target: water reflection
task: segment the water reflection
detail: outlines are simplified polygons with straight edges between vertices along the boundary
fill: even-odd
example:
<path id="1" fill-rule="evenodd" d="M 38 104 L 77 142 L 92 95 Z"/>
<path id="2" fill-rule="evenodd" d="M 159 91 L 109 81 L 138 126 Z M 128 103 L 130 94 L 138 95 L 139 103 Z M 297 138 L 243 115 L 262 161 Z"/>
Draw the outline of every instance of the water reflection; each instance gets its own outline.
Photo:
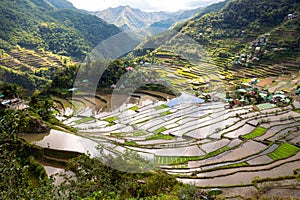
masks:
<path id="1" fill-rule="evenodd" d="M 97 148 L 96 150 L 97 143 L 89 139 L 85 138 L 75 135 L 61 131 L 55 130 L 51 130 L 50 133 L 46 134 L 25 134 L 21 136 L 21 137 L 34 144 L 40 146 L 44 148 L 48 148 L 60 150 L 73 151 L 83 153 L 89 153 L 91 157 L 95 157 L 99 154 Z"/>
<path id="2" fill-rule="evenodd" d="M 53 165 L 49 163 L 41 162 L 42 166 L 43 165 L 48 176 L 49 177 L 53 177 L 54 179 L 54 185 L 60 185 L 64 181 L 67 179 L 64 177 L 71 177 L 71 179 L 75 179 L 75 173 L 74 173 L 71 171 L 67 171 L 63 168 L 65 167 Z"/>

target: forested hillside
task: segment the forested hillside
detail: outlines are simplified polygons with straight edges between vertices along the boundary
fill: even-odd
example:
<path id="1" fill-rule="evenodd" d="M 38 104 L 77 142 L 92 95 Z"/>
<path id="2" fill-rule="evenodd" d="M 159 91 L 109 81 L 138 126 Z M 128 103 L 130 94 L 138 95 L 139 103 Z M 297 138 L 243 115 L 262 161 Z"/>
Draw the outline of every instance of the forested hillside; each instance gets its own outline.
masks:
<path id="1" fill-rule="evenodd" d="M 280 0 L 275 2 L 266 0 L 259 1 L 239 0 L 227 1 L 212 5 L 206 8 L 189 21 L 181 25 L 176 26 L 173 30 L 150 39 L 144 43 L 141 47 L 157 47 L 167 45 L 169 49 L 173 48 L 177 52 L 192 52 L 189 57 L 199 61 L 204 60 L 222 66 L 232 66 L 232 59 L 244 66 L 253 66 L 272 61 L 273 63 L 283 58 L 292 60 L 296 60 L 299 54 L 300 44 L 299 27 L 299 9 L 300 5 L 299 1 L 293 0 Z M 254 60 L 247 60 L 243 63 L 239 62 L 242 58 L 235 57 L 246 54 Z M 193 44 L 183 43 L 183 38 L 191 40 Z"/>
<path id="2" fill-rule="evenodd" d="M 70 60 L 77 61 L 82 61 L 86 56 L 86 54 L 103 41 L 112 36 L 121 32 L 116 26 L 111 25 L 95 16 L 86 13 L 77 9 L 69 2 L 65 0 L 3 0 L 0 4 L 0 65 L 1 81 L 13 83 L 21 85 L 26 88 L 32 90 L 48 83 L 52 80 L 56 71 L 60 69 L 75 64 Z"/>
<path id="3" fill-rule="evenodd" d="M 0 36 L 0 48 L 8 51 L 12 49 L 17 45 L 30 49 L 43 49 L 55 53 L 80 59 L 84 58 L 86 52 L 98 44 L 105 39 L 121 31 L 113 25 L 111 25 L 96 17 L 74 9 L 69 2 L 62 0 L 59 1 L 55 0 L 48 1 L 44 0 L 27 0 L 13 1 L 5 0 L 0 2 L 0 15 L 1 19 Z M 60 9 L 62 8 L 73 8 L 71 9 Z"/>
<path id="4" fill-rule="evenodd" d="M 238 0 L 229 2 L 220 12 L 212 13 L 205 15 L 202 17 L 197 17 L 187 23 L 177 30 L 192 36 L 195 39 L 203 44 L 210 44 L 214 42 L 214 40 L 229 38 L 238 38 L 258 35 L 271 30 L 285 21 L 289 13 L 295 13 L 297 8 L 299 8 L 299 1 L 295 0 L 287 0 L 289 1 L 281 0 L 277 1 L 259 0 L 249 1 L 251 0 Z"/>

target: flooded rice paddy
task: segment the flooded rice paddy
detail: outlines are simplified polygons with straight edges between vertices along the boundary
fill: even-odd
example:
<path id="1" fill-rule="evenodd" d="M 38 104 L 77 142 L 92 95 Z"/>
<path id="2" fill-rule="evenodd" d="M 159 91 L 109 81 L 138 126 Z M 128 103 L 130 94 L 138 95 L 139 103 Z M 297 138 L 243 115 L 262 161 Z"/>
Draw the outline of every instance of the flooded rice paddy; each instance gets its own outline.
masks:
<path id="1" fill-rule="evenodd" d="M 121 155 L 128 150 L 136 152 L 168 172 L 177 175 L 179 180 L 185 183 L 194 183 L 200 186 L 218 186 L 251 184 L 254 177 L 271 178 L 293 174 L 293 170 L 299 167 L 299 151 L 296 155 L 292 152 L 286 156 L 278 154 L 280 145 L 287 142 L 296 148 L 300 141 L 299 133 L 293 133 L 299 130 L 300 124 L 300 114 L 293 111 L 291 107 L 283 108 L 274 108 L 258 112 L 253 110 L 252 106 L 248 106 L 231 109 L 224 109 L 225 103 L 219 102 L 213 102 L 200 104 L 183 102 L 171 107 L 167 106 L 168 101 L 147 95 L 139 94 L 124 100 L 125 96 L 115 96 L 113 101 L 109 102 L 109 96 L 103 97 L 108 103 L 104 104 L 99 99 L 93 103 L 93 99 L 82 97 L 75 100 L 80 102 L 73 117 L 64 120 L 64 123 L 79 130 L 76 135 L 53 130 L 48 134 L 40 135 L 27 135 L 23 137 L 37 145 L 50 148 L 74 151 L 85 153 L 89 152 L 90 156 L 98 156 L 97 145 L 102 145 L 108 153 Z M 267 130 L 263 133 L 255 132 L 259 126 Z M 276 160 L 272 154 L 283 157 Z"/>

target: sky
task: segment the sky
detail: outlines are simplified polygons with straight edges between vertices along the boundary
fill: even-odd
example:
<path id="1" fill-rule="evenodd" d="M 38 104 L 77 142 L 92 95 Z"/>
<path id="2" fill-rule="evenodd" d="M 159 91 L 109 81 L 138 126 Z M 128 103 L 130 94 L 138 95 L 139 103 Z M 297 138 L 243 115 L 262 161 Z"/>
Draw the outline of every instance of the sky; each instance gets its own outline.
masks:
<path id="1" fill-rule="evenodd" d="M 144 11 L 168 11 L 172 12 L 177 11 L 183 9 L 191 9 L 206 6 L 213 3 L 223 1 L 221 0 L 67 0 L 70 1 L 76 7 L 80 9 L 83 9 L 91 11 L 97 11 L 106 9 L 110 7 L 115 8 L 113 7 L 117 7 L 121 5 L 125 6 L 128 5 L 132 7 L 133 8 L 138 8 Z"/>

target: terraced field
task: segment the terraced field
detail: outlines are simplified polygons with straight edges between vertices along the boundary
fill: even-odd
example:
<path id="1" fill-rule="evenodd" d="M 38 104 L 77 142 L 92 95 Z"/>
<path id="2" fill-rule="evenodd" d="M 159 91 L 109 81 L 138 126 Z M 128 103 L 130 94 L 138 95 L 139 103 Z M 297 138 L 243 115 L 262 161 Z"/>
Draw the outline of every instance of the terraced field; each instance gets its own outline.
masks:
<path id="1" fill-rule="evenodd" d="M 209 84 L 211 90 L 223 88 L 227 84 L 222 84 L 224 80 L 224 74 L 221 67 L 217 67 L 217 68 L 213 65 L 209 63 L 201 63 L 201 64 L 187 68 L 183 66 L 175 64 L 173 65 L 154 65 L 142 67 L 142 71 L 151 72 L 155 71 L 159 73 L 161 77 L 169 81 L 170 85 L 181 91 L 191 91 L 198 88 L 202 87 Z"/>
<path id="2" fill-rule="evenodd" d="M 256 63 L 256 64 L 250 67 L 232 67 L 226 68 L 227 64 L 232 62 L 231 58 L 225 58 L 213 57 L 200 60 L 196 63 L 192 64 L 180 57 L 177 59 L 170 60 L 163 52 L 159 52 L 163 55 L 156 56 L 156 64 L 142 66 L 140 70 L 150 73 L 154 71 L 159 73 L 161 78 L 166 80 L 174 87 L 180 91 L 185 91 L 192 92 L 195 90 L 203 90 L 208 89 L 211 91 L 221 91 L 231 85 L 231 81 L 246 79 L 257 78 L 261 79 L 269 77 L 276 77 L 285 75 L 290 76 L 297 75 L 300 68 L 300 64 L 299 59 L 281 59 L 280 61 Z M 275 85 L 278 88 L 289 91 L 295 88 L 295 84 L 291 82 L 289 81 L 280 86 Z"/>
<path id="3" fill-rule="evenodd" d="M 70 59 L 66 57 L 62 56 L 55 55 L 49 52 L 39 51 L 30 50 L 21 48 L 17 48 L 0 56 L 0 69 L 4 74 L 2 78 L 5 81 L 19 84 L 28 89 L 32 89 L 40 86 L 45 84 L 50 81 L 53 77 L 53 72 L 58 68 L 64 67 L 70 64 Z"/>
<path id="4" fill-rule="evenodd" d="M 259 112 L 253 110 L 252 106 L 248 106 L 231 109 L 224 109 L 225 104 L 221 102 L 206 103 L 201 105 L 182 102 L 174 107 L 169 107 L 166 102 L 157 101 L 145 106 L 137 106 L 128 105 L 125 109 L 108 112 L 104 112 L 86 117 L 76 116 L 67 123 L 79 129 L 79 135 L 90 139 L 98 143 L 113 154 L 123 154 L 129 150 L 136 152 L 150 160 L 162 169 L 177 176 L 178 180 L 187 183 L 195 184 L 202 187 L 247 186 L 254 185 L 254 180 L 271 179 L 293 176 L 293 170 L 299 169 L 300 153 L 299 149 L 300 139 L 299 135 L 300 125 L 300 114 L 293 111 L 292 106 L 281 108 L 277 107 Z"/>

